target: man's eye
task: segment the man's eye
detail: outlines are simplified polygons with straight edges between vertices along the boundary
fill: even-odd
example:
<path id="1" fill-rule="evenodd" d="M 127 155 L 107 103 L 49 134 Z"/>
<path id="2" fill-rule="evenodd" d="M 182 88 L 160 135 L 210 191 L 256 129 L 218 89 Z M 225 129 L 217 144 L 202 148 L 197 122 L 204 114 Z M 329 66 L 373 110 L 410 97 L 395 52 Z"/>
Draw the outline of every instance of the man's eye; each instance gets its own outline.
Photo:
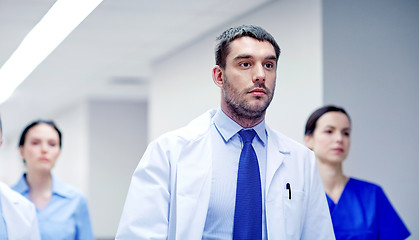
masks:
<path id="1" fill-rule="evenodd" d="M 246 63 L 241 63 L 240 66 L 244 67 L 248 67 L 251 65 L 249 63 L 245 62 Z"/>
<path id="2" fill-rule="evenodd" d="M 265 66 L 265 67 L 271 69 L 269 68 L 273 68 L 274 65 L 270 63 L 266 63 Z"/>

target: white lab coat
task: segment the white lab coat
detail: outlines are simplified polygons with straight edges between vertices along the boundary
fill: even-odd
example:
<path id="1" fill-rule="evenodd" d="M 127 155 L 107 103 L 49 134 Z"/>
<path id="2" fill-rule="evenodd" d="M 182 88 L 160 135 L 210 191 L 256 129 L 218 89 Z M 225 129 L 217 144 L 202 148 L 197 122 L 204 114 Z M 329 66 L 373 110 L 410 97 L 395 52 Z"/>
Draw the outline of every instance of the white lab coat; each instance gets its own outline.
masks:
<path id="1" fill-rule="evenodd" d="M 39 240 L 40 236 L 37 219 L 36 211 L 34 205 L 27 199 L 18 193 L 9 188 L 8 186 L 0 182 L 0 195 L 2 207 L 3 216 L 5 220 L 7 226 L 8 238 L 11 240 Z"/>
<path id="2" fill-rule="evenodd" d="M 209 202 L 211 189 L 212 151 L 211 137 L 209 130 L 216 110 L 210 110 L 193 121 L 185 127 L 166 134 L 154 141 L 149 145 L 133 175 L 131 183 L 118 229 L 116 239 L 170 239 L 189 240 L 202 239 Z M 265 199 L 266 203 L 266 219 L 268 239 L 273 240 L 309 239 L 324 240 L 335 239 L 330 216 L 325 195 L 316 164 L 314 154 L 308 149 L 300 144 L 277 132 L 267 128 L 268 133 L 266 187 Z M 291 186 L 291 200 L 286 187 L 288 182 Z"/>

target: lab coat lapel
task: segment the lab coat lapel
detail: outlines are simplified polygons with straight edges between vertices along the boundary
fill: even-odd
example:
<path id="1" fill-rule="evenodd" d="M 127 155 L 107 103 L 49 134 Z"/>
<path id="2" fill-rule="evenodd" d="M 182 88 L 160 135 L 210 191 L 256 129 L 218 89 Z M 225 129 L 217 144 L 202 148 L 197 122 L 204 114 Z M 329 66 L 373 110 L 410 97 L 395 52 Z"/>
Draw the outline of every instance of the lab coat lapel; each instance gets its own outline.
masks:
<path id="1" fill-rule="evenodd" d="M 203 134 L 203 135 L 183 148 L 178 160 L 176 178 L 176 199 L 176 239 L 201 239 L 205 224 L 210 196 L 211 184 L 212 158 L 212 148 L 210 134 Z M 209 127 L 209 122 L 206 123 L 205 126 Z M 198 132 L 203 129 L 196 129 Z M 205 121 L 211 120 L 207 118 Z"/>
<path id="2" fill-rule="evenodd" d="M 279 168 L 288 155 L 288 151 L 280 148 L 284 146 L 280 146 L 279 142 L 280 142 L 276 134 L 273 133 L 271 129 L 267 127 L 268 136 L 267 155 L 267 159 L 266 182 L 266 198 L 269 191 L 270 187 L 275 176 Z"/>
<path id="3" fill-rule="evenodd" d="M 280 183 L 281 179 L 280 170 L 281 166 L 288 157 L 289 155 L 289 151 L 287 151 L 284 145 L 280 143 L 279 135 L 271 130 L 267 127 L 268 136 L 267 155 L 266 185 L 265 197 L 266 201 L 266 222 L 268 230 L 268 239 L 286 239 L 284 234 L 285 232 L 285 226 L 282 208 L 283 207 L 281 194 Z"/>

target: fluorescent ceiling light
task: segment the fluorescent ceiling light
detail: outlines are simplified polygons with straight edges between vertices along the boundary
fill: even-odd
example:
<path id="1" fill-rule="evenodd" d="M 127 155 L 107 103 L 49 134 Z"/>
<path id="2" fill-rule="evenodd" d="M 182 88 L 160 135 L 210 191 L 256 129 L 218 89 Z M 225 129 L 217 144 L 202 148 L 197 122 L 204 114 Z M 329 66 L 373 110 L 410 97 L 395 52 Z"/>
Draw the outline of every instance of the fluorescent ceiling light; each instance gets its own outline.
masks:
<path id="1" fill-rule="evenodd" d="M 103 1 L 101 0 L 58 0 L 41 20 L 26 36 L 19 46 L 15 51 L 0 69 L 0 104 L 7 100 L 11 96 L 14 91 L 31 73 L 74 29 Z"/>

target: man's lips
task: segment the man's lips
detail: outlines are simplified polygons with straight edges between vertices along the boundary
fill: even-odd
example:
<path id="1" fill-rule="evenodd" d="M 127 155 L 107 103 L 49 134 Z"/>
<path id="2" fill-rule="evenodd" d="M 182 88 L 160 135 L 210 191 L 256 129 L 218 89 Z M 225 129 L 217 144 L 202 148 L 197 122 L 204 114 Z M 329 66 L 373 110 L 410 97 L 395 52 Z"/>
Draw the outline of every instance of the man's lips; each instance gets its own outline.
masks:
<path id="1" fill-rule="evenodd" d="M 255 96 L 262 96 L 266 94 L 266 90 L 262 88 L 256 88 L 248 92 Z"/>

